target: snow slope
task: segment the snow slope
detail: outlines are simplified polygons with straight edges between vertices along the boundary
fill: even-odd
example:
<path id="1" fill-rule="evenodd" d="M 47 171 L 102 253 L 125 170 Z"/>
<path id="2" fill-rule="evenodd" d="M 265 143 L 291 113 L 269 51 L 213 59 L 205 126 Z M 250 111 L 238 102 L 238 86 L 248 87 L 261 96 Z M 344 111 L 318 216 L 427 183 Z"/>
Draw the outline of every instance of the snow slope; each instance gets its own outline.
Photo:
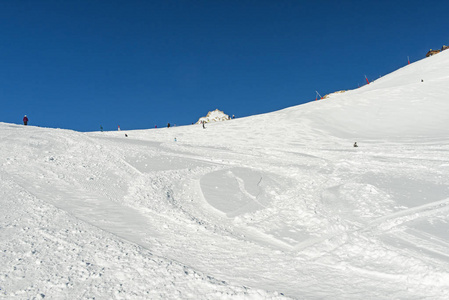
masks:
<path id="1" fill-rule="evenodd" d="M 85 133 L 0 123 L 0 251 L 0 297 L 11 299 L 283 299 L 449 299 L 449 130 L 447 124 L 449 85 L 449 55 L 447 51 L 403 68 L 359 89 L 332 96 L 328 99 L 261 115 L 210 124 L 203 130 L 201 125 L 134 131 Z M 356 140 L 360 147 L 351 147 Z"/>

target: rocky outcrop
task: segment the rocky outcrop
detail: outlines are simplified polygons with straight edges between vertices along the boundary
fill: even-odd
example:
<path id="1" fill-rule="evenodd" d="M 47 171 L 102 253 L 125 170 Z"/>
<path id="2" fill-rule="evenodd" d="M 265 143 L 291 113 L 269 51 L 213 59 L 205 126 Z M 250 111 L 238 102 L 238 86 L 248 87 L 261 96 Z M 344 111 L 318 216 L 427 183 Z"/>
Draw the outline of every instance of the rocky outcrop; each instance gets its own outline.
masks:
<path id="1" fill-rule="evenodd" d="M 230 119 L 229 115 L 225 114 L 224 112 L 217 109 L 216 110 L 208 112 L 208 114 L 204 117 L 199 118 L 199 120 L 195 123 L 197 124 L 201 124 L 203 121 L 207 123 L 212 122 L 218 122 L 225 121 Z"/>

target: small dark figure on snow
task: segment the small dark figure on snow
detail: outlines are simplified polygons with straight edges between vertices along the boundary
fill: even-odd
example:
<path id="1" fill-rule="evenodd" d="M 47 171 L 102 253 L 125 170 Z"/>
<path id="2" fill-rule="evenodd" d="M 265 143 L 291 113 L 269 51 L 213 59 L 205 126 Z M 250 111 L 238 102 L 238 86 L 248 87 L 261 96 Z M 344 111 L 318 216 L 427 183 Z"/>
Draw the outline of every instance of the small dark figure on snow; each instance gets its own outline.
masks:
<path id="1" fill-rule="evenodd" d="M 27 125 L 28 121 L 27 115 L 25 115 L 23 119 L 24 126 L 25 125 Z"/>
<path id="2" fill-rule="evenodd" d="M 128 136 L 125 132 L 125 137 L 129 137 Z"/>
<path id="3" fill-rule="evenodd" d="M 354 145 L 354 147 L 358 147 L 357 142 L 355 142 Z"/>
<path id="4" fill-rule="evenodd" d="M 202 121 L 202 125 L 203 129 L 207 128 L 205 126 L 205 121 Z"/>
<path id="5" fill-rule="evenodd" d="M 170 123 L 168 123 L 167 126 L 167 128 L 170 128 Z"/>

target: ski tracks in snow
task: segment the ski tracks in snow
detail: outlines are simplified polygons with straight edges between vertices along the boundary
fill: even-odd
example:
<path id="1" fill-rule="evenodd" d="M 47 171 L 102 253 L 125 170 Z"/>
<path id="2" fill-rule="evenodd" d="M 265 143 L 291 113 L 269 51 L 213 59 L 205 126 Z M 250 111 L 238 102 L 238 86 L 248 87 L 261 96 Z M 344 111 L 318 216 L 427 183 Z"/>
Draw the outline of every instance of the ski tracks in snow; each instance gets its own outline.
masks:
<path id="1" fill-rule="evenodd" d="M 44 200 L 68 213 L 68 217 L 98 233 L 83 247 L 107 252 L 100 231 L 120 245 L 112 247 L 118 256 L 100 258 L 92 263 L 92 257 L 82 257 L 88 264 L 72 268 L 79 275 L 70 275 L 88 281 L 86 295 L 103 293 L 132 296 L 133 285 L 119 287 L 121 282 L 135 281 L 141 284 L 135 295 L 146 295 L 143 286 L 149 286 L 146 276 L 157 283 L 158 276 L 174 278 L 173 288 L 162 289 L 154 287 L 156 293 L 172 292 L 180 297 L 203 292 L 211 298 L 245 295 L 261 295 L 268 298 L 278 296 L 274 293 L 261 290 L 279 291 L 292 296 L 306 296 L 327 298 L 331 295 L 367 295 L 366 290 L 375 291 L 371 297 L 386 298 L 397 285 L 403 287 L 394 297 L 442 296 L 447 290 L 443 283 L 433 284 L 431 280 L 446 276 L 437 262 L 447 263 L 444 251 L 447 247 L 444 237 L 438 240 L 421 230 L 423 226 L 414 228 L 408 225 L 439 216 L 446 221 L 448 199 L 423 203 L 407 207 L 396 201 L 398 191 L 378 174 L 387 174 L 386 179 L 391 178 L 395 168 L 404 167 L 399 153 L 397 160 L 383 159 L 380 150 L 346 149 L 342 146 L 319 149 L 307 148 L 262 148 L 246 149 L 243 144 L 228 148 L 195 146 L 176 142 L 152 142 L 96 135 L 67 135 L 57 141 L 31 140 L 32 155 L 10 149 L 11 155 L 5 165 L 5 172 L 35 196 L 31 202 Z M 433 174 L 436 161 L 427 163 L 426 155 L 411 151 L 421 158 L 419 165 L 411 166 L 409 174 L 418 180 L 421 172 Z M 415 255 L 413 248 L 402 252 L 389 238 L 396 237 L 406 240 L 408 235 L 412 237 L 408 241 L 430 253 L 428 257 Z M 102 270 L 89 271 L 95 264 L 105 268 L 110 277 L 103 286 L 90 281 Z M 31 164 L 31 170 L 22 170 L 17 162 L 31 157 L 39 163 Z M 64 250 L 65 243 L 56 242 L 51 231 L 41 235 Z M 120 266 L 121 262 L 147 266 L 136 271 Z M 148 257 L 154 257 L 161 264 L 141 262 Z M 138 260 L 127 260 L 125 253 L 134 253 Z M 342 283 L 346 285 L 345 292 L 338 294 Z M 63 238 L 70 244 L 71 231 Z M 389 145 L 389 150 L 398 151 L 394 145 Z M 54 293 L 61 295 L 63 286 Z M 335 282 L 334 278 L 341 278 L 341 282 Z M 161 266 L 174 265 L 173 269 Z"/>

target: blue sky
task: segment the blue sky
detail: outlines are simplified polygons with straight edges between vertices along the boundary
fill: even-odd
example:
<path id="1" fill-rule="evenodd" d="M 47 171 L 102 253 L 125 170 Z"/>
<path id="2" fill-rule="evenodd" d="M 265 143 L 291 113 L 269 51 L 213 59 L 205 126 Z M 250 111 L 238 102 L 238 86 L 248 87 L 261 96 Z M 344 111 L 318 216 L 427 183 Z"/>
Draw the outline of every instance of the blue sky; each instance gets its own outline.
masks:
<path id="1" fill-rule="evenodd" d="M 102 125 L 105 130 L 116 130 L 118 125 L 123 129 L 141 129 L 166 126 L 168 122 L 179 125 L 188 125 L 217 108 L 228 114 L 240 117 L 269 112 L 315 100 L 315 89 L 323 95 L 337 90 L 357 88 L 365 83 L 365 75 L 372 80 L 406 65 L 408 55 L 412 62 L 422 59 L 430 48 L 439 49 L 444 44 L 449 44 L 449 34 L 446 28 L 449 5 L 446 1 L 372 1 L 206 0 L 101 1 L 89 0 L 65 1 L 1 0 L 0 5 L 0 122 L 20 123 L 24 114 L 28 115 L 30 125 L 88 131 L 97 131 Z"/>

